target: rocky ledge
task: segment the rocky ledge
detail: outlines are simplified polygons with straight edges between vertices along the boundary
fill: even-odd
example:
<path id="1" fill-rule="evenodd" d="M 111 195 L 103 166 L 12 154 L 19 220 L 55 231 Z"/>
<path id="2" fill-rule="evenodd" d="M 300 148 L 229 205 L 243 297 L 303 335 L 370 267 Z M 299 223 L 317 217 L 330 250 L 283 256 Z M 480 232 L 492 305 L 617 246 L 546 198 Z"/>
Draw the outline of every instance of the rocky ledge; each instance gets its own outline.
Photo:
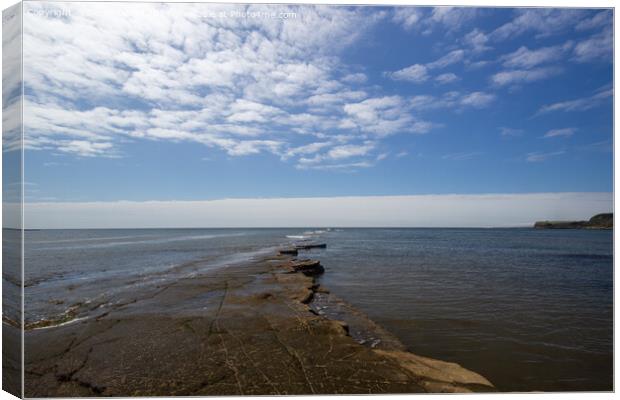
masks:
<path id="1" fill-rule="evenodd" d="M 604 213 L 593 216 L 589 221 L 538 221 L 534 224 L 534 228 L 539 229 L 613 229 L 613 213 Z"/>
<path id="2" fill-rule="evenodd" d="M 178 396 L 329 394 L 349 394 L 495 391 L 494 386 L 485 378 L 456 364 L 419 356 L 406 351 L 401 343 L 357 311 L 346 311 L 337 319 L 324 312 L 340 302 L 315 280 L 324 269 L 318 260 L 299 260 L 292 255 L 282 254 L 237 267 L 230 267 L 163 285 L 151 290 L 137 291 L 129 298 L 76 323 L 45 329 L 34 329 L 26 332 L 25 397 L 125 396 Z M 363 331 L 371 341 L 351 336 Z"/>

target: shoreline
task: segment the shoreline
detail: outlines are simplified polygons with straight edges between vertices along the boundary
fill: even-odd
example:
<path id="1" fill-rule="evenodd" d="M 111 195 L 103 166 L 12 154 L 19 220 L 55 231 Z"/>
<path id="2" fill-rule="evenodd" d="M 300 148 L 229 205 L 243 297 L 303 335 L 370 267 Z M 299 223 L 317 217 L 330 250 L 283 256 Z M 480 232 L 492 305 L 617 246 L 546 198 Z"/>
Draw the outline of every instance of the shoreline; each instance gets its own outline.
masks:
<path id="1" fill-rule="evenodd" d="M 240 266 L 232 266 L 158 287 L 154 291 L 137 293 L 135 298 L 90 319 L 51 328 L 26 331 L 26 397 L 69 396 L 124 396 L 272 394 L 338 394 L 495 391 L 495 387 L 485 378 L 456 364 L 418 356 L 407 351 L 399 340 L 359 311 L 316 283 L 315 274 L 295 270 L 296 254 L 283 254 L 266 257 Z"/>

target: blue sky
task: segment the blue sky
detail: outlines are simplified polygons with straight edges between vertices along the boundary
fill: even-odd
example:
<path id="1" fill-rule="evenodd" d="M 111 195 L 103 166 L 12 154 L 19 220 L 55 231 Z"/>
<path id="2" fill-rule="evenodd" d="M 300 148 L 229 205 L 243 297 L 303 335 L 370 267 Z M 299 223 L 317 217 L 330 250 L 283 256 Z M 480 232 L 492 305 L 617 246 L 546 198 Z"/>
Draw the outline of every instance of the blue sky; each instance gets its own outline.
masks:
<path id="1" fill-rule="evenodd" d="M 475 8 L 256 6 L 106 3 L 25 3 L 24 38 L 26 197 L 27 202 L 59 202 L 175 200 L 204 200 L 232 198 L 560 192 L 612 192 L 612 41 L 612 12 L 608 10 Z"/>

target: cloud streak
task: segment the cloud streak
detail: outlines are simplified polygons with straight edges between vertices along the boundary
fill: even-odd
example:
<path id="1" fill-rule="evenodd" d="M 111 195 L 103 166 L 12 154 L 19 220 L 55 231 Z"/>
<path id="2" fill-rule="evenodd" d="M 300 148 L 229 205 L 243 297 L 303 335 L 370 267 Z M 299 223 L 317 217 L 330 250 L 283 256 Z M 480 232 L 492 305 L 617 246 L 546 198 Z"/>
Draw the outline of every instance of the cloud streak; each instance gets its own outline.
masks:
<path id="1" fill-rule="evenodd" d="M 553 76 L 558 75 L 561 71 L 561 69 L 557 67 L 546 67 L 542 68 L 536 68 L 528 70 L 523 69 L 515 70 L 502 71 L 495 74 L 491 77 L 491 81 L 494 85 L 498 86 L 519 85 L 525 83 L 529 83 L 546 79 Z"/>
<path id="2" fill-rule="evenodd" d="M 457 49 L 449 52 L 435 61 L 424 64 L 414 64 L 393 72 L 386 72 L 385 75 L 396 81 L 407 81 L 415 83 L 423 83 L 431 78 L 430 72 L 434 69 L 442 69 L 456 63 L 463 62 L 465 51 L 461 49 Z M 438 75 L 435 79 L 441 83 L 447 83 L 456 80 L 456 75 L 450 73 Z"/>
<path id="3" fill-rule="evenodd" d="M 527 154 L 525 158 L 527 162 L 532 163 L 544 162 L 545 161 L 553 157 L 554 157 L 565 154 L 565 151 L 561 150 L 563 151 L 547 152 L 531 152 Z"/>
<path id="4" fill-rule="evenodd" d="M 613 89 L 609 88 L 605 88 L 600 90 L 592 96 L 570 100 L 544 105 L 539 109 L 536 115 L 544 114 L 559 111 L 565 112 L 578 111 L 586 111 L 601 105 L 611 97 L 613 96 Z"/>
<path id="5" fill-rule="evenodd" d="M 410 100 L 411 107 L 417 110 L 424 111 L 444 109 L 452 109 L 459 112 L 469 108 L 480 109 L 490 106 L 497 98 L 494 94 L 480 91 L 464 93 L 456 91 L 449 91 L 440 96 L 428 95 L 421 95 L 413 96 Z"/>
<path id="6" fill-rule="evenodd" d="M 558 129 L 554 129 L 547 131 L 543 137 L 545 138 L 564 137 L 569 137 L 573 135 L 574 135 L 577 130 L 577 128 L 560 128 Z"/>

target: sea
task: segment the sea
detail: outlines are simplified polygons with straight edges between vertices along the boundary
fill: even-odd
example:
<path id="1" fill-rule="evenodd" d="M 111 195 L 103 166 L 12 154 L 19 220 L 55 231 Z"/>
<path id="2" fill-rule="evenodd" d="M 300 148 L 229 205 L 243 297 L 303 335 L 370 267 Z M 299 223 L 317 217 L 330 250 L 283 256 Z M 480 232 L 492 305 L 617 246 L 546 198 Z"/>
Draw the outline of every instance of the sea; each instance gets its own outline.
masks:
<path id="1" fill-rule="evenodd" d="M 25 232 L 25 323 L 33 329 L 48 329 L 88 318 L 130 298 L 136 290 L 237 265 L 274 253 L 279 247 L 307 241 L 326 243 L 328 248 L 314 250 L 306 255 L 320 260 L 326 271 L 318 282 L 395 335 L 415 354 L 457 363 L 486 377 L 501 391 L 611 391 L 613 387 L 613 232 L 599 230 L 472 229 L 425 228 L 420 229 L 287 228 L 283 229 L 144 229 L 42 230 Z M 39 321 L 57 321 L 56 323 L 37 325 Z"/>

